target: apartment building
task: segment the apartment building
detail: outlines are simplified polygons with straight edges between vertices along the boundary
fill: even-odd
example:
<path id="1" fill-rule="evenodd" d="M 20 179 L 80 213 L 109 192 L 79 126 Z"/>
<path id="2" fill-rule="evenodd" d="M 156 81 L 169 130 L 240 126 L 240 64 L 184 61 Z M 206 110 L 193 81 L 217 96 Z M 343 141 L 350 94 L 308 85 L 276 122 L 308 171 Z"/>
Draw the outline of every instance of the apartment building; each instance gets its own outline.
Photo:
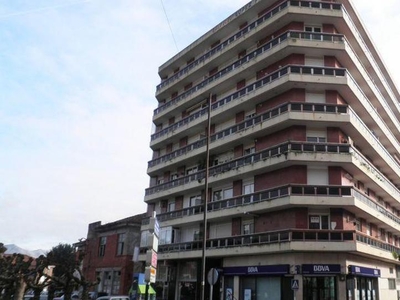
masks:
<path id="1" fill-rule="evenodd" d="M 259 300 L 264 299 L 330 300 L 399 299 L 400 254 L 400 95 L 352 3 L 347 0 L 325 1 L 295 1 L 253 0 L 220 23 L 158 68 L 161 82 L 156 89 L 157 106 L 154 111 L 153 120 L 156 130 L 151 136 L 152 159 L 148 164 L 149 186 L 144 193 L 149 217 L 155 212 L 160 225 L 157 272 L 157 283 L 163 299 L 201 299 L 203 240 L 206 236 L 206 274 L 212 268 L 218 269 L 218 280 L 213 287 L 213 299 Z M 141 260 L 145 260 L 146 242 L 149 232 L 149 226 L 146 218 L 142 225 Z M 206 299 L 210 296 L 206 282 Z"/>
<path id="2" fill-rule="evenodd" d="M 133 258 L 135 247 L 139 248 L 140 242 L 140 228 L 144 214 L 137 215 L 115 221 L 110 223 L 102 224 L 101 221 L 90 223 L 88 227 L 87 239 L 75 244 L 84 255 L 82 266 L 82 271 L 88 281 L 93 283 L 100 278 L 100 283 L 90 288 L 95 294 L 102 295 L 127 295 L 134 279 L 135 273 L 143 272 L 143 263 L 134 263 Z"/>

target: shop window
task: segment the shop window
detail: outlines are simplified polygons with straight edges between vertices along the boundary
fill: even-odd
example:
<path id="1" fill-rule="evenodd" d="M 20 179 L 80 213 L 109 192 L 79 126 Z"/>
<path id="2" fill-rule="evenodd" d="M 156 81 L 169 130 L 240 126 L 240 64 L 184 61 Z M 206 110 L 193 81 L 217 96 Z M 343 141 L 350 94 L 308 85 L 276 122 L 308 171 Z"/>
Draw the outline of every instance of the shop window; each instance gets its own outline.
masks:
<path id="1" fill-rule="evenodd" d="M 333 299 L 337 299 L 336 290 L 336 282 L 335 277 L 331 276 L 321 276 L 319 277 L 303 277 L 303 299 L 319 299 L 324 300 Z"/>
<path id="2" fill-rule="evenodd" d="M 112 283 L 112 292 L 115 296 L 116 295 L 120 294 L 120 290 L 121 272 L 119 271 L 115 271 L 113 272 Z"/>

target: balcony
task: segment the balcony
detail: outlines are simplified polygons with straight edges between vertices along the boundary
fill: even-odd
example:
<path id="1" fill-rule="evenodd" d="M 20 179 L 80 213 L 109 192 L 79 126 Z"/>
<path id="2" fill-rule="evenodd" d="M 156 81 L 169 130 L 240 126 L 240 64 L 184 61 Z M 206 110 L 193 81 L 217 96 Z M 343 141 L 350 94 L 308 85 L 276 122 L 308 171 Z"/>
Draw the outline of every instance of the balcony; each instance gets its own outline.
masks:
<path id="1" fill-rule="evenodd" d="M 345 68 L 315 67 L 297 65 L 288 65 L 253 83 L 228 97 L 233 97 L 233 99 L 243 96 L 249 92 L 260 88 L 283 76 L 291 73 L 294 74 L 300 74 L 328 76 L 345 76 Z M 243 64 L 248 62 L 255 57 L 263 53 L 287 39 L 285 34 L 253 52 L 231 65 L 214 75 L 205 80 L 154 110 L 154 114 L 155 116 L 170 107 L 176 107 L 176 104 L 186 98 L 202 89 L 212 82 L 228 74 Z M 291 33 L 296 37 L 302 37 L 305 39 L 310 40 L 311 37 L 319 40 L 327 38 L 328 39 L 336 39 L 341 40 L 343 36 L 330 34 L 327 35 L 323 34 L 314 34 L 298 32 L 288 32 L 287 34 Z M 289 68 L 293 66 L 293 70 Z"/>
<path id="2" fill-rule="evenodd" d="M 211 104 L 211 112 L 232 102 L 239 103 L 242 98 L 255 91 L 260 90 L 269 86 L 277 80 L 291 74 L 302 75 L 322 76 L 327 78 L 338 77 L 345 78 L 347 74 L 346 69 L 342 68 L 296 65 L 287 65 L 272 73 L 227 96 Z M 190 116 L 158 132 L 154 133 L 151 137 L 151 142 L 153 145 L 156 140 L 174 131 L 183 125 L 186 125 L 207 113 L 208 108 L 204 108 L 195 116 Z"/>
<path id="3" fill-rule="evenodd" d="M 354 252 L 358 251 L 368 256 L 379 256 L 383 259 L 393 263 L 393 259 L 392 252 L 400 253 L 400 248 L 391 244 L 353 230 L 321 230 L 299 229 L 288 229 L 286 230 L 265 232 L 252 234 L 209 239 L 207 240 L 206 245 L 207 253 L 208 257 L 216 257 L 251 254 L 270 253 L 286 251 L 303 251 Z M 186 257 L 194 258 L 199 257 L 202 249 L 203 241 L 193 241 L 163 245 L 159 245 L 158 252 L 160 259 L 170 259 Z M 146 248 L 140 248 L 141 255 L 145 253 Z M 358 250 L 358 245 L 364 246 L 362 249 Z M 385 252 L 382 257 L 382 250 Z"/>
<path id="4" fill-rule="evenodd" d="M 251 23 L 239 31 L 222 42 L 214 48 L 209 51 L 195 60 L 191 63 L 183 68 L 178 72 L 167 79 L 161 82 L 157 87 L 157 92 L 176 81 L 180 78 L 199 65 L 202 65 L 206 61 L 210 59 L 214 56 L 219 53 L 229 45 L 230 45 L 239 39 L 244 35 L 256 30 L 259 26 L 263 24 L 268 20 L 280 12 L 290 6 L 301 7 L 307 7 L 320 9 L 337 10 L 341 10 L 342 7 L 341 4 L 336 3 L 332 3 L 309 1 L 286 1 L 268 11 L 261 17 L 255 21 Z M 161 106 L 153 112 L 155 115 L 162 111 L 157 110 L 163 106 Z"/>
<path id="5" fill-rule="evenodd" d="M 390 221 L 395 222 L 394 226 L 400 227 L 400 217 L 396 215 L 357 189 L 351 186 L 339 186 L 331 185 L 327 186 L 299 185 L 291 184 L 265 190 L 250 194 L 235 197 L 218 201 L 209 202 L 207 206 L 208 215 L 210 220 L 219 216 L 213 213 L 224 210 L 224 214 L 234 216 L 244 214 L 236 209 L 240 207 L 251 212 L 255 212 L 260 213 L 260 209 L 266 207 L 260 204 L 267 202 L 272 205 L 274 201 L 287 197 L 305 196 L 310 197 L 352 197 L 361 203 L 366 205 L 374 211 L 367 217 L 368 212 L 363 211 L 363 207 L 356 203 L 349 202 L 352 207 L 347 208 L 357 215 L 362 213 L 364 218 L 367 219 L 373 217 L 375 221 L 379 217 L 383 225 L 389 228 L 386 224 L 390 224 Z M 183 209 L 165 213 L 158 214 L 157 218 L 160 223 L 170 221 L 177 220 L 179 225 L 183 218 L 193 216 L 197 216 L 197 221 L 201 220 L 204 210 L 204 204 L 196 206 L 188 207 Z M 148 224 L 148 219 L 141 221 L 144 226 Z M 339 206 L 344 205 L 340 201 Z M 230 211 L 224 209 L 234 209 Z"/>
<path id="6" fill-rule="evenodd" d="M 347 109 L 348 109 L 347 105 L 333 104 L 302 103 L 300 102 L 289 102 L 280 105 L 252 118 L 213 134 L 210 139 L 211 143 L 224 138 L 240 132 L 254 126 L 268 121 L 273 118 L 292 111 L 295 112 L 316 113 L 337 114 L 344 114 L 348 113 Z M 184 155 L 191 151 L 198 149 L 205 146 L 207 141 L 206 137 L 191 144 L 153 160 L 149 161 L 148 168 L 150 168 Z M 197 113 L 207 112 L 207 108 Z"/>
<path id="7" fill-rule="evenodd" d="M 266 149 L 256 153 L 244 156 L 226 163 L 220 164 L 209 169 L 209 176 L 213 176 L 248 165 L 254 164 L 265 160 L 274 157 L 291 152 L 306 152 L 325 153 L 350 154 L 350 150 L 351 146 L 349 144 L 321 143 L 295 142 L 288 142 Z M 196 181 L 201 182 L 205 176 L 205 169 L 196 173 L 184 176 L 174 180 L 152 187 L 146 189 L 145 196 L 147 196 L 164 191 Z"/>

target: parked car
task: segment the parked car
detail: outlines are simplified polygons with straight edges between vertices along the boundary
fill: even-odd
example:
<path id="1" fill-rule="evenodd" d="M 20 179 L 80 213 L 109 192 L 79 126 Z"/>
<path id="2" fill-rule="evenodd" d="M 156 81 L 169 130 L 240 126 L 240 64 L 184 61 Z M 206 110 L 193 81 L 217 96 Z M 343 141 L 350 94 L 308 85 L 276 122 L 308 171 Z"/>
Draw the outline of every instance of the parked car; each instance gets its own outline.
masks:
<path id="1" fill-rule="evenodd" d="M 78 300 L 80 299 L 79 294 L 75 293 L 74 292 L 71 296 L 71 300 Z M 54 297 L 53 300 L 64 300 L 64 295 L 63 295 L 59 297 Z"/>
<path id="2" fill-rule="evenodd" d="M 97 298 L 96 300 L 130 300 L 129 296 L 125 295 L 112 295 L 110 296 L 102 296 Z"/>

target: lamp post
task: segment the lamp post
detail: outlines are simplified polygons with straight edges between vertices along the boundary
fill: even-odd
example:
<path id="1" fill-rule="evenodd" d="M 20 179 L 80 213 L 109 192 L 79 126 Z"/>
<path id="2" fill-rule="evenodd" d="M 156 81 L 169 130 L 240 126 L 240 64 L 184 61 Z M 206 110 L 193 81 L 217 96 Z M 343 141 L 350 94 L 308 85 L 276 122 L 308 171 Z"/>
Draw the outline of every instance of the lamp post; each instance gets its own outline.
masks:
<path id="1" fill-rule="evenodd" d="M 202 259 L 202 270 L 201 275 L 202 273 L 201 286 L 201 300 L 205 300 L 205 285 L 206 269 L 205 271 L 206 265 L 206 251 L 207 229 L 207 206 L 209 198 L 208 187 L 209 168 L 210 152 L 209 146 L 210 144 L 211 122 L 211 104 L 212 94 L 210 93 L 208 101 L 208 117 L 207 121 L 206 154 L 205 180 L 204 187 L 204 192 L 203 215 L 203 236 Z"/>

